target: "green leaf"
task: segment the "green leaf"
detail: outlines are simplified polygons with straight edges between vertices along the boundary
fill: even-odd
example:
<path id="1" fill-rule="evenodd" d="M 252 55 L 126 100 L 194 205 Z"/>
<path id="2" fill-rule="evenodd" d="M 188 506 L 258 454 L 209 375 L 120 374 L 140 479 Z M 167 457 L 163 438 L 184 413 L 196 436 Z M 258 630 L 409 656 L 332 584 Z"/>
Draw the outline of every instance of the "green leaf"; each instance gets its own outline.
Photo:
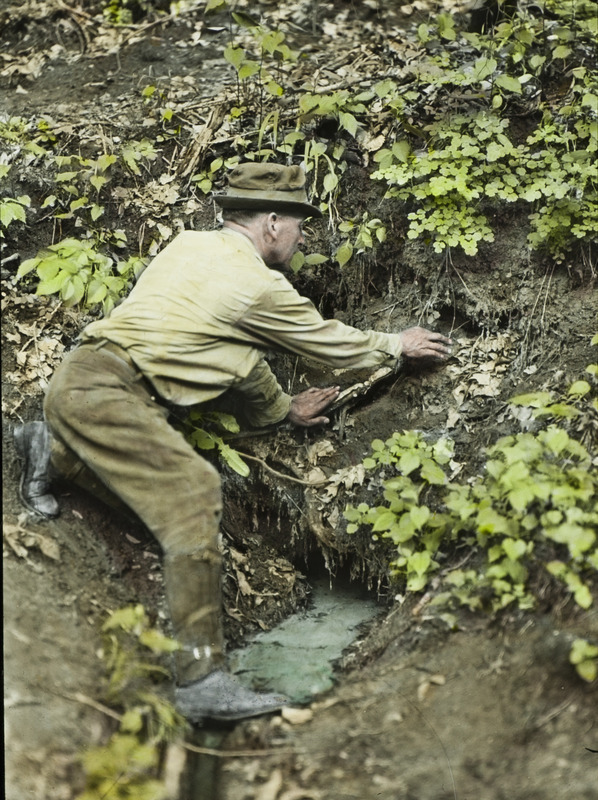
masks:
<path id="1" fill-rule="evenodd" d="M 527 552 L 527 546 L 524 540 L 507 538 L 502 541 L 502 547 L 508 558 L 513 561 L 517 560 Z"/>
<path id="2" fill-rule="evenodd" d="M 489 507 L 480 509 L 477 515 L 476 521 L 479 532 L 492 534 L 497 533 L 508 533 L 508 523 L 506 519 L 493 508 Z"/>
<path id="3" fill-rule="evenodd" d="M 108 182 L 107 178 L 101 175 L 92 175 L 89 180 L 92 186 L 99 192 L 103 185 L 104 185 Z"/>
<path id="4" fill-rule="evenodd" d="M 417 29 L 417 34 L 420 41 L 424 44 L 431 40 L 429 28 L 425 23 L 421 23 Z"/>
<path id="5" fill-rule="evenodd" d="M 593 682 L 598 675 L 598 664 L 596 660 L 585 660 L 576 665 L 576 671 L 585 682 Z"/>
<path id="6" fill-rule="evenodd" d="M 330 195 L 338 185 L 338 178 L 333 172 L 329 172 L 324 176 L 323 183 L 323 187 L 326 193 Z"/>
<path id="7" fill-rule="evenodd" d="M 392 511 L 387 510 L 383 511 L 377 516 L 372 529 L 375 532 L 379 532 L 388 530 L 395 524 L 396 520 L 396 515 Z"/>
<path id="8" fill-rule="evenodd" d="M 85 295 L 85 283 L 83 279 L 80 275 L 73 275 L 71 278 L 68 291 L 68 298 L 66 295 L 66 289 L 63 287 L 62 296 L 63 300 L 67 306 L 72 306 L 77 304 L 82 300 Z"/>
<path id="9" fill-rule="evenodd" d="M 54 180 L 58 183 L 69 181 L 72 181 L 79 173 L 75 171 L 66 171 L 68 172 L 57 173 Z"/>
<path id="10" fill-rule="evenodd" d="M 141 711 L 137 706 L 126 710 L 122 717 L 120 724 L 120 730 L 124 732 L 134 734 L 140 732 L 143 726 L 143 715 Z"/>
<path id="11" fill-rule="evenodd" d="M 593 603 L 593 598 L 589 589 L 587 585 L 583 584 L 574 591 L 574 599 L 577 604 L 582 608 L 586 609 L 590 608 Z"/>
<path id="12" fill-rule="evenodd" d="M 47 295 L 56 293 L 60 291 L 65 283 L 70 280 L 70 273 L 62 269 L 56 276 L 49 280 L 40 282 L 37 287 L 36 294 L 41 295 Z"/>
<path id="13" fill-rule="evenodd" d="M 534 500 L 536 496 L 532 486 L 528 485 L 523 485 L 508 492 L 508 499 L 511 505 L 516 511 L 523 512 Z"/>
<path id="14" fill-rule="evenodd" d="M 358 123 L 355 117 L 351 114 L 347 112 L 339 111 L 339 120 L 341 127 L 348 131 L 350 135 L 354 137 L 356 135 L 358 128 Z"/>
<path id="15" fill-rule="evenodd" d="M 256 74 L 259 70 L 259 64 L 254 61 L 248 60 L 244 61 L 238 71 L 238 76 L 240 80 L 246 79 Z"/>
<path id="16" fill-rule="evenodd" d="M 250 470 L 247 464 L 241 457 L 238 452 L 226 444 L 223 443 L 218 445 L 220 454 L 229 467 L 242 476 L 247 478 L 250 474 Z"/>
<path id="17" fill-rule="evenodd" d="M 0 202 L 0 222 L 5 229 L 13 221 L 17 221 L 26 222 L 26 215 L 23 206 L 17 202 L 10 200 Z"/>
<path id="18" fill-rule="evenodd" d="M 581 397 L 591 391 L 591 385 L 586 381 L 582 380 L 578 380 L 571 385 L 568 391 L 568 395 L 572 395 L 576 396 Z"/>
<path id="19" fill-rule="evenodd" d="M 104 282 L 92 278 L 88 286 L 87 293 L 87 304 L 91 306 L 103 301 L 107 294 L 107 288 Z"/>
<path id="20" fill-rule="evenodd" d="M 416 529 L 417 530 L 421 530 L 430 517 L 430 509 L 426 506 L 415 506 L 410 509 L 409 515 Z"/>
<path id="21" fill-rule="evenodd" d="M 98 218 L 104 214 L 104 207 L 97 204 L 92 204 L 90 211 L 90 214 L 92 221 L 96 221 Z"/>
<path id="22" fill-rule="evenodd" d="M 429 568 L 432 560 L 429 552 L 427 550 L 418 552 L 408 557 L 408 571 L 414 572 L 419 576 L 424 575 Z"/>
<path id="23" fill-rule="evenodd" d="M 309 265 L 317 265 L 325 263 L 330 259 L 328 257 L 322 254 L 318 253 L 314 253 L 306 256 L 304 261 Z"/>
<path id="24" fill-rule="evenodd" d="M 17 272 L 17 280 L 23 277 L 35 269 L 40 262 L 40 258 L 31 258 L 21 262 Z"/>
<path id="25" fill-rule="evenodd" d="M 542 441 L 555 455 L 559 455 L 567 446 L 569 443 L 569 437 L 565 430 L 552 424 L 543 434 Z"/>
<path id="26" fill-rule="evenodd" d="M 248 14 L 244 12 L 234 11 L 232 14 L 233 19 L 241 26 L 246 28 L 250 30 L 252 29 L 259 28 L 259 23 L 255 20 Z"/>
<path id="27" fill-rule="evenodd" d="M 564 59 L 568 57 L 572 52 L 571 48 L 566 45 L 559 45 L 553 49 L 553 58 L 558 59 Z"/>
<path id="28" fill-rule="evenodd" d="M 267 92 L 271 95 L 275 97 L 280 97 L 284 94 L 284 90 L 282 86 L 275 81 L 271 80 L 265 83 L 265 88 Z"/>
<path id="29" fill-rule="evenodd" d="M 518 94 L 522 94 L 522 88 L 521 84 L 518 79 L 512 77 L 504 74 L 497 76 L 495 81 L 496 85 L 507 91 Z"/>
<path id="30" fill-rule="evenodd" d="M 574 523 L 566 522 L 545 531 L 545 535 L 552 540 L 558 543 L 566 545 L 573 558 L 577 558 L 590 549 L 594 544 L 596 540 L 596 534 L 590 529 Z"/>
<path id="31" fill-rule="evenodd" d="M 301 251 L 297 251 L 293 256 L 290 262 L 290 267 L 293 272 L 296 273 L 302 268 L 306 260 L 305 255 Z"/>
<path id="32" fill-rule="evenodd" d="M 497 62 L 494 58 L 482 57 L 475 62 L 471 79 L 474 82 L 480 82 L 493 74 L 497 67 Z"/>
<path id="33" fill-rule="evenodd" d="M 216 448 L 216 442 L 213 436 L 204 430 L 197 427 L 190 435 L 190 439 L 197 448 L 205 450 L 210 450 Z"/>
<path id="34" fill-rule="evenodd" d="M 416 469 L 420 468 L 421 458 L 417 453 L 411 452 L 405 452 L 400 458 L 398 464 L 399 471 L 404 475 L 408 475 Z"/>
<path id="35" fill-rule="evenodd" d="M 173 639 L 166 636 L 156 629 L 149 629 L 142 632 L 139 637 L 139 642 L 156 654 L 165 653 L 171 653 L 181 649 L 181 645 Z"/>
<path id="36" fill-rule="evenodd" d="M 545 406 L 553 400 L 552 394 L 548 392 L 536 392 L 532 393 L 518 395 L 509 399 L 509 404 L 516 405 L 529 406 L 535 408 L 540 408 Z"/>
<path id="37" fill-rule="evenodd" d="M 573 406 L 563 403 L 554 403 L 544 408 L 541 408 L 535 413 L 539 416 L 545 416 L 543 415 L 567 418 L 571 418 L 579 416 L 581 412 Z"/>
<path id="38" fill-rule="evenodd" d="M 435 485 L 442 485 L 446 483 L 446 476 L 443 470 L 435 462 L 430 459 L 425 459 L 421 471 L 421 477 L 429 483 Z"/>
<path id="39" fill-rule="evenodd" d="M 351 258 L 353 254 L 353 247 L 349 241 L 345 241 L 340 245 L 335 254 L 334 258 L 338 263 L 340 267 L 343 267 Z"/>
<path id="40" fill-rule="evenodd" d="M 408 591 L 417 592 L 421 591 L 426 585 L 428 581 L 426 574 L 420 575 L 416 574 L 412 574 L 407 581 L 406 587 Z"/>

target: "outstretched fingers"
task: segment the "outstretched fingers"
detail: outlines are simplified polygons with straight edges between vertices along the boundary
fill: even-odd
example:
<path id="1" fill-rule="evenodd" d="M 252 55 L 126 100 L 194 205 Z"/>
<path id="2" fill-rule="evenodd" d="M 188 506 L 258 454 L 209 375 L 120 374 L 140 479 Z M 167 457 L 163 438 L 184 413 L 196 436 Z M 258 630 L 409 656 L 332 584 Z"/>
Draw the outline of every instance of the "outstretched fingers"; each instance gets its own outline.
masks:
<path id="1" fill-rule="evenodd" d="M 321 424 L 326 424 L 331 420 L 320 413 L 338 397 L 341 387 L 335 386 L 322 388 L 313 387 L 299 394 L 292 398 L 288 419 L 295 424 L 308 427 Z"/>
<path id="2" fill-rule="evenodd" d="M 402 346 L 403 355 L 409 358 L 435 358 L 444 360 L 449 357 L 451 352 L 450 348 L 452 341 L 447 337 L 442 334 L 419 327 L 416 327 L 405 330 L 400 334 Z"/>

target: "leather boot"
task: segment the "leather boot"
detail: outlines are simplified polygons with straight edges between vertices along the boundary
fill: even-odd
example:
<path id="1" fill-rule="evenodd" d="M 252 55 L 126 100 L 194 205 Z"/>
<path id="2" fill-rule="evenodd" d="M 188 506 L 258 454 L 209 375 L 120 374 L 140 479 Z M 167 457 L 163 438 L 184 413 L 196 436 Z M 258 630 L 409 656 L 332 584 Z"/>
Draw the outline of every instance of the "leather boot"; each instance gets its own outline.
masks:
<path id="1" fill-rule="evenodd" d="M 254 692 L 242 686 L 229 674 L 222 670 L 216 670 L 203 678 L 185 686 L 176 688 L 176 704 L 178 711 L 192 723 L 199 724 L 204 720 L 221 721 L 233 721 L 258 716 L 277 711 L 289 703 L 289 699 L 281 695 Z"/>
<path id="2" fill-rule="evenodd" d="M 22 471 L 20 483 L 20 496 L 24 505 L 35 513 L 47 519 L 56 518 L 60 512 L 58 504 L 55 498 L 50 492 L 50 466 L 51 440 L 49 428 L 44 422 L 34 422 L 14 427 L 14 439 L 17 452 L 22 462 Z"/>
<path id="3" fill-rule="evenodd" d="M 203 547 L 193 553 L 177 555 L 166 554 L 164 560 L 164 574 L 166 595 L 175 636 L 182 648 L 175 653 L 176 676 L 178 685 L 189 684 L 224 666 L 224 640 L 222 616 L 221 567 L 222 557 L 217 547 Z"/>

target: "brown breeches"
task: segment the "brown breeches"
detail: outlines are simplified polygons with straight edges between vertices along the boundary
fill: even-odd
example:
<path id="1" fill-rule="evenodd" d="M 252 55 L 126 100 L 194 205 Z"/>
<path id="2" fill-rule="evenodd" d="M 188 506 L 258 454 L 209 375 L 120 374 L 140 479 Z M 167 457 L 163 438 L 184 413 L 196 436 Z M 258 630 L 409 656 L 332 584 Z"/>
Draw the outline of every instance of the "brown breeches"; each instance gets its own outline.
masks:
<path id="1" fill-rule="evenodd" d="M 223 656 L 221 585 L 221 556 L 219 546 L 219 524 L 222 506 L 220 480 L 217 470 L 198 454 L 168 422 L 166 412 L 152 397 L 151 388 L 123 353 L 124 359 L 100 345 L 84 344 L 68 355 L 52 377 L 43 408 L 53 437 L 52 464 L 62 475 L 107 500 L 115 496 L 139 517 L 159 542 L 163 550 L 166 592 L 175 634 L 183 648 L 177 655 L 178 683 L 189 683 L 222 664 Z"/>

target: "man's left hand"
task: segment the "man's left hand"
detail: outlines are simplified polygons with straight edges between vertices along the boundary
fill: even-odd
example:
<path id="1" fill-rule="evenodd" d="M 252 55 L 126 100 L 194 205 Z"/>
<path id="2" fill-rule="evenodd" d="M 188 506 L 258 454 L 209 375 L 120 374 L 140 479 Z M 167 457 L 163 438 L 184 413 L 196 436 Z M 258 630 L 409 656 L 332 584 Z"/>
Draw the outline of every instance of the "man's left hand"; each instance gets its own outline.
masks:
<path id="1" fill-rule="evenodd" d="M 291 403 L 291 407 L 287 417 L 289 421 L 296 425 L 308 427 L 321 424 L 326 424 L 330 422 L 328 417 L 321 415 L 321 412 L 337 398 L 340 392 L 340 387 L 334 386 L 335 387 L 321 388 L 313 387 L 293 397 Z"/>

